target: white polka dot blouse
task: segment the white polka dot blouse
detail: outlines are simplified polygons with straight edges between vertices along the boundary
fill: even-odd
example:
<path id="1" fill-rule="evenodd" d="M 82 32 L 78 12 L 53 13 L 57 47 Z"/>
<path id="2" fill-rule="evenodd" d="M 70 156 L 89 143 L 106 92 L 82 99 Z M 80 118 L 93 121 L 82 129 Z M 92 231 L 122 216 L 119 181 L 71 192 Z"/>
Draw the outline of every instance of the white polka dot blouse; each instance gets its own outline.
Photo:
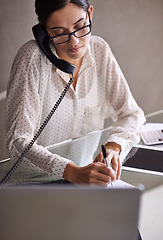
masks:
<path id="1" fill-rule="evenodd" d="M 32 171 L 42 173 L 55 179 L 63 178 L 63 173 L 66 166 L 71 160 L 58 154 L 49 152 L 46 147 L 65 140 L 81 137 L 92 131 L 103 129 L 105 119 L 112 117 L 113 122 L 113 126 L 107 141 L 115 142 L 121 145 L 123 151 L 129 144 L 139 142 L 139 132 L 145 120 L 143 111 L 137 105 L 131 93 L 124 77 L 117 62 L 114 57 L 108 44 L 101 38 L 96 36 L 92 36 L 89 46 L 83 58 L 82 64 L 79 72 L 77 84 L 75 90 L 71 87 L 53 116 L 41 134 L 38 139 L 24 159 L 22 163 L 25 169 L 32 169 Z M 51 64 L 44 54 L 40 50 L 35 40 L 31 40 L 22 46 L 16 56 L 11 71 L 7 92 L 6 115 L 7 143 L 10 154 L 11 161 L 16 161 L 41 125 L 51 110 L 69 80 L 69 75 L 61 71 Z"/>

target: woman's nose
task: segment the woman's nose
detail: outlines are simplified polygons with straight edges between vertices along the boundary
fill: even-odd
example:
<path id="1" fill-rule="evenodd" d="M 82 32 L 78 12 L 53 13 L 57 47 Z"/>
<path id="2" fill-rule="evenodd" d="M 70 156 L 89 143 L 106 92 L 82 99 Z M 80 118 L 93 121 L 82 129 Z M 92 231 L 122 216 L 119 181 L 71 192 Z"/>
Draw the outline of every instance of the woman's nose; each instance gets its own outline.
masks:
<path id="1" fill-rule="evenodd" d="M 69 41 L 71 45 L 77 45 L 79 41 L 79 39 L 72 34 Z"/>

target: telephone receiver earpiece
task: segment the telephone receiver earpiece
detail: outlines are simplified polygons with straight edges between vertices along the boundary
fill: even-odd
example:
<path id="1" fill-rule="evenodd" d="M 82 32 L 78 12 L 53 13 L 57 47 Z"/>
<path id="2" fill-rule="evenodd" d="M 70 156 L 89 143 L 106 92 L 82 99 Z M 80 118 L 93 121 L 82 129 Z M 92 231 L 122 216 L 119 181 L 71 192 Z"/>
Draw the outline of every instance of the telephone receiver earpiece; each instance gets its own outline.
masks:
<path id="1" fill-rule="evenodd" d="M 46 56 L 52 64 L 53 64 L 59 69 L 64 72 L 69 74 L 73 74 L 75 70 L 76 66 L 73 65 L 69 63 L 64 60 L 57 58 L 54 54 L 50 48 L 49 43 L 49 37 L 46 31 L 42 25 L 40 24 L 36 24 L 38 25 L 33 26 L 32 30 L 35 38 L 37 42 L 37 43 L 41 50 Z"/>

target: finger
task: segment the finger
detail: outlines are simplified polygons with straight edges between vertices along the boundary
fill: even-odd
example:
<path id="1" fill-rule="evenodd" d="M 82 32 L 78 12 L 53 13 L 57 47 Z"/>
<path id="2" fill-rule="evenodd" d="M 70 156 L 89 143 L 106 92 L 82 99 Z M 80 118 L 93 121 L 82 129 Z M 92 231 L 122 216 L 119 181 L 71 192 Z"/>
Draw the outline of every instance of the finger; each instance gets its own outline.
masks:
<path id="1" fill-rule="evenodd" d="M 115 153 L 113 153 L 113 156 L 111 160 L 113 170 L 117 173 L 118 171 L 118 160 L 119 156 Z"/>
<path id="2" fill-rule="evenodd" d="M 107 154 L 107 158 L 109 166 L 110 165 L 112 161 L 113 155 L 112 151 L 108 151 Z"/>
<path id="3" fill-rule="evenodd" d="M 114 183 L 115 179 L 116 181 L 117 174 L 110 166 L 109 169 L 109 175 Z"/>
<path id="4" fill-rule="evenodd" d="M 108 158 L 108 163 L 110 168 L 114 170 L 113 171 L 117 179 L 117 175 L 118 165 L 117 160 L 113 152 L 111 151 L 109 151 L 108 153 L 107 160 Z"/>
<path id="5" fill-rule="evenodd" d="M 110 176 L 109 176 L 107 168 L 103 163 L 99 162 L 97 163 L 93 163 L 89 165 L 88 173 L 88 177 L 87 179 L 89 183 L 95 183 L 102 184 L 100 183 L 107 184 L 111 181 L 111 180 Z"/>
<path id="6" fill-rule="evenodd" d="M 95 177 L 95 181 L 98 182 L 103 182 L 108 184 L 109 183 L 112 181 L 111 177 L 108 175 L 98 172 Z"/>
<path id="7" fill-rule="evenodd" d="M 96 157 L 94 160 L 94 164 L 96 162 L 100 162 L 104 163 L 103 155 L 101 151 Z"/>
<path id="8" fill-rule="evenodd" d="M 106 187 L 108 183 L 109 184 L 112 180 L 110 176 L 108 174 L 108 171 L 106 166 L 104 165 L 99 165 L 99 167 L 97 167 L 97 171 L 92 171 L 89 182 L 92 183 L 106 185 Z M 106 172 L 107 174 L 106 174 L 102 172 L 104 169 L 102 170 L 100 169 L 102 167 L 106 168 L 107 171 Z M 98 171 L 99 169 L 101 170 L 100 172 Z"/>
<path id="9" fill-rule="evenodd" d="M 106 167 L 106 165 L 102 163 L 98 162 L 100 163 L 96 163 L 98 167 L 98 171 L 107 175 L 110 177 L 111 177 L 112 181 L 116 180 L 116 174 L 113 169 L 109 166 L 110 167 Z"/>
<path id="10" fill-rule="evenodd" d="M 120 156 L 118 159 L 118 165 L 117 178 L 119 180 L 121 175 L 122 167 L 120 160 Z"/>

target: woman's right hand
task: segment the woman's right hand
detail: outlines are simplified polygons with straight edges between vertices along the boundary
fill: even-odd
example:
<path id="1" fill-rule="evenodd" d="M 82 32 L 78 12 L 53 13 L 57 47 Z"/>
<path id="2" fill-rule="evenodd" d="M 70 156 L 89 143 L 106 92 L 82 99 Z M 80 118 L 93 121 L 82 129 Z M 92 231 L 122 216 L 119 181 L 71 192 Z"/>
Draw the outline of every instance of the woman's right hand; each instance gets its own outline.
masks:
<path id="1" fill-rule="evenodd" d="M 100 162 L 92 163 L 88 165 L 83 167 L 79 167 L 74 164 L 71 162 L 69 163 L 68 163 L 65 169 L 63 176 L 64 179 L 68 180 L 73 183 L 80 184 L 99 184 L 107 186 L 107 184 L 111 182 L 116 180 L 116 175 L 111 167 L 106 167 L 106 165 L 105 164 Z"/>

